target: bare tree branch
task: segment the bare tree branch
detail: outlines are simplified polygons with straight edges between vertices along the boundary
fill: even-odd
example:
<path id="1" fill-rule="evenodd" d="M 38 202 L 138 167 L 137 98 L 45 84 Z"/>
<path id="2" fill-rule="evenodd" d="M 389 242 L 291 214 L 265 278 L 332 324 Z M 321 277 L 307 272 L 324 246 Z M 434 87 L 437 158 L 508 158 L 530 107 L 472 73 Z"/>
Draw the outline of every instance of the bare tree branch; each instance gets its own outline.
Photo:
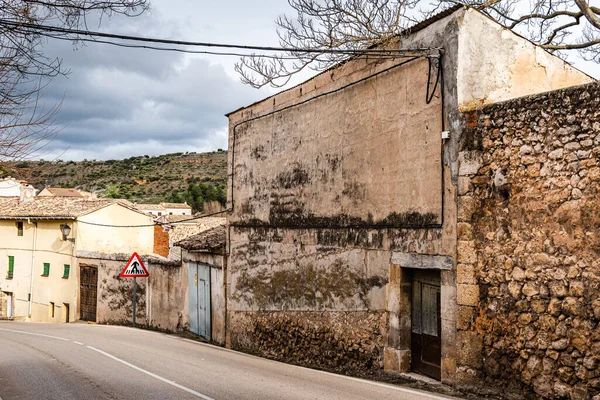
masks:
<path id="1" fill-rule="evenodd" d="M 288 0 L 292 13 L 275 19 L 280 46 L 290 50 L 269 61 L 255 57 L 244 57 L 236 65 L 236 71 L 240 74 L 242 82 L 258 88 L 267 85 L 278 87 L 285 86 L 296 73 L 306 69 L 323 70 L 349 58 L 352 54 L 326 54 L 326 50 L 339 49 L 356 51 L 374 46 L 383 46 L 410 26 L 458 4 L 472 7 L 484 13 L 506 27 L 524 36 L 545 49 L 563 57 L 563 50 L 580 51 L 584 58 L 600 63 L 600 9 L 589 4 L 589 0 L 432 0 L 425 1 L 412 0 Z M 320 50 L 324 53 L 306 53 L 296 49 Z"/>
<path id="2" fill-rule="evenodd" d="M 53 139 L 59 130 L 54 119 L 61 103 L 48 107 L 41 103 L 40 92 L 52 78 L 70 72 L 63 68 L 62 61 L 43 52 L 44 34 L 24 27 L 20 24 L 42 24 L 46 23 L 67 28 L 79 28 L 87 26 L 87 16 L 92 16 L 99 21 L 104 17 L 110 17 L 114 15 L 138 16 L 149 8 L 149 0 L 58 0 L 54 1 L 32 0 L 0 0 L 0 19 L 13 22 L 16 26 L 1 26 L 0 31 L 0 161 L 10 159 L 21 159 L 33 157 Z"/>

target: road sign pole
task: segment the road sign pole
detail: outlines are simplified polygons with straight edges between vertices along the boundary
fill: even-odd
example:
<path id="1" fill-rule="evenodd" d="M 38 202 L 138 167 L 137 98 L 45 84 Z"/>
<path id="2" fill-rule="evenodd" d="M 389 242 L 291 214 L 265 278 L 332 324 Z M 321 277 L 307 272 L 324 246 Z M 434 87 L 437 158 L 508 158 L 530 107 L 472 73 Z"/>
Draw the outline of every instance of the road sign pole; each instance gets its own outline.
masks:
<path id="1" fill-rule="evenodd" d="M 136 279 L 134 276 L 133 281 L 133 327 L 137 326 L 136 325 L 136 298 L 137 286 Z"/>

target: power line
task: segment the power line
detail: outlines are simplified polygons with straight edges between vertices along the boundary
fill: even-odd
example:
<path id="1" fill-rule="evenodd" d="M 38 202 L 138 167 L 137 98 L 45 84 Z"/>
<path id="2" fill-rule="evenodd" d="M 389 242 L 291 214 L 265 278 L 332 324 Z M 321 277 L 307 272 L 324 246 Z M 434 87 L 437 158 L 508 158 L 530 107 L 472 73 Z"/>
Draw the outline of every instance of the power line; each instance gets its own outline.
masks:
<path id="1" fill-rule="evenodd" d="M 295 53 L 332 54 L 352 55 L 361 54 L 377 54 L 381 55 L 400 54 L 412 56 L 416 53 L 421 53 L 438 49 L 428 48 L 404 49 L 377 49 L 373 48 L 365 49 L 310 49 L 263 46 L 201 42 L 185 41 L 146 37 L 116 34 L 86 30 L 82 30 L 45 25 L 16 22 L 4 19 L 0 19 L 0 25 L 8 26 L 16 28 L 25 28 L 40 32 L 51 32 L 69 35 L 87 36 L 94 37 L 142 42 L 166 44 L 182 46 L 205 47 L 249 50 L 283 52 Z M 95 41 L 92 38 L 87 41 Z M 83 40 L 81 37 L 76 40 Z"/>
<path id="2" fill-rule="evenodd" d="M 232 56 L 241 57 L 248 56 L 273 59 L 286 60 L 298 60 L 300 57 L 286 56 L 281 56 L 265 54 L 229 52 L 223 52 L 194 50 L 182 49 L 170 47 L 159 47 L 147 45 L 140 45 L 120 43 L 98 39 L 79 38 L 75 39 L 67 37 L 54 35 L 31 30 L 30 32 L 42 35 L 49 38 L 67 41 L 72 41 L 77 40 L 87 42 L 105 44 L 128 48 L 143 49 L 162 51 L 177 52 L 191 54 L 199 54 L 221 56 Z M 402 54 L 393 55 L 383 54 L 367 54 L 354 56 L 354 58 L 361 58 L 365 57 L 370 58 L 383 58 L 387 59 L 404 58 L 412 57 L 414 55 Z M 330 61 L 317 58 L 314 61 Z"/>
<path id="3" fill-rule="evenodd" d="M 81 223 L 94 226 L 106 227 L 125 228 L 140 228 L 144 227 L 165 226 L 174 225 L 186 222 L 193 221 L 204 218 L 210 217 L 216 215 L 223 214 L 232 211 L 231 209 L 227 209 L 222 211 L 202 215 L 174 222 L 167 222 L 163 223 L 159 222 L 156 222 L 152 224 L 132 225 L 124 225 L 102 224 L 90 222 L 81 220 L 77 220 L 78 223 Z"/>

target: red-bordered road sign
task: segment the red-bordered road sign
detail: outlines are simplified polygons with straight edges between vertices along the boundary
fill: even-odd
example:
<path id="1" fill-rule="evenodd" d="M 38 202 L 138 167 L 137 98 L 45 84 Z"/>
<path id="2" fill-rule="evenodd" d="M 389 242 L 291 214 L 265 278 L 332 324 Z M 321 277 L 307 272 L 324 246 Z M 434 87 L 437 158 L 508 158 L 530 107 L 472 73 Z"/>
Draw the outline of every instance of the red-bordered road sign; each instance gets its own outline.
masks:
<path id="1" fill-rule="evenodd" d="M 148 277 L 149 273 L 142 261 L 141 257 L 135 251 L 127 263 L 127 264 L 120 274 L 121 277 L 127 278 L 144 277 Z"/>

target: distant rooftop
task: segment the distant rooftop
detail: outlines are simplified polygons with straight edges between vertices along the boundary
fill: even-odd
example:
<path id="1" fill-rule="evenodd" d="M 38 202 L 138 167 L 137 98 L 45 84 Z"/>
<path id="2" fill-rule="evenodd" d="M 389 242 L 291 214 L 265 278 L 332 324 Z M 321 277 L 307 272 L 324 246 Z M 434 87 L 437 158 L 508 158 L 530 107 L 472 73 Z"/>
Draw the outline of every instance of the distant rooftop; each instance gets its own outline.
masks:
<path id="1" fill-rule="evenodd" d="M 47 187 L 37 195 L 41 197 L 47 196 L 66 197 L 74 197 L 79 198 L 86 197 L 76 189 L 64 188 L 55 188 Z"/>
<path id="2" fill-rule="evenodd" d="M 164 207 L 160 204 L 147 204 L 139 203 L 141 204 L 137 204 L 133 205 L 139 210 L 148 210 L 165 211 L 165 207 Z"/>
<path id="3" fill-rule="evenodd" d="M 191 206 L 188 205 L 184 203 L 167 203 L 163 202 L 159 204 L 165 208 L 178 209 L 191 209 Z"/>
<path id="4" fill-rule="evenodd" d="M 175 243 L 175 245 L 191 251 L 204 251 L 208 252 L 213 251 L 225 246 L 226 238 L 226 225 L 220 225 L 216 227 L 202 232 Z"/>
<path id="5" fill-rule="evenodd" d="M 40 219 L 75 219 L 80 216 L 85 215 L 102 208 L 115 203 L 131 208 L 127 203 L 116 199 L 86 200 L 82 198 L 64 197 L 34 197 L 31 201 L 21 204 L 18 197 L 10 197 L 0 198 L 0 219 L 36 218 Z"/>

